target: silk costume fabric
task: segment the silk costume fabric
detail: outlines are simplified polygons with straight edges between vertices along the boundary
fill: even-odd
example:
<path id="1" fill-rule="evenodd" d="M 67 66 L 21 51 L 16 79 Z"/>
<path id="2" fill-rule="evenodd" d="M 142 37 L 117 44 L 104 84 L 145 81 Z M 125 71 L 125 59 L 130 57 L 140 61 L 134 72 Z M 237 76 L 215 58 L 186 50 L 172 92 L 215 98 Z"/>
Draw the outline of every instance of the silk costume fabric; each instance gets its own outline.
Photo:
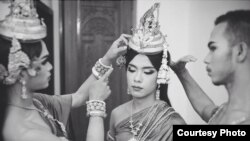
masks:
<path id="1" fill-rule="evenodd" d="M 70 113 L 72 102 L 72 97 L 71 95 L 53 96 L 47 95 L 45 94 L 35 93 L 33 98 L 33 102 L 36 107 L 37 108 L 42 111 L 43 111 L 47 110 L 49 114 L 50 114 L 56 119 L 65 125 L 66 127 Z M 56 122 L 45 117 L 44 114 L 43 114 L 39 112 L 42 118 L 45 122 L 50 127 L 52 132 L 55 136 L 64 138 L 68 138 L 68 134 L 61 129 L 60 125 Z"/>
<path id="2" fill-rule="evenodd" d="M 133 123 L 134 126 L 137 126 L 139 122 L 141 122 L 147 114 L 147 113 L 154 112 L 155 110 L 154 116 L 153 114 L 152 118 L 146 117 L 146 118 L 143 122 L 143 126 L 142 126 L 140 131 L 139 129 L 138 135 L 141 135 L 142 138 L 146 137 L 145 141 L 172 141 L 173 137 L 172 133 L 174 124 L 185 124 L 185 122 L 183 118 L 171 107 L 165 102 L 158 104 L 158 106 L 154 105 L 153 109 L 149 107 L 137 112 L 132 115 Z M 107 136 L 108 140 L 109 141 L 128 141 L 132 136 L 130 125 L 130 116 L 115 125 L 114 129 L 110 129 Z M 150 123 L 146 126 L 145 127 L 147 121 L 148 122 Z M 145 129 L 144 133 L 142 131 Z M 152 111 L 147 111 L 150 110 Z"/>

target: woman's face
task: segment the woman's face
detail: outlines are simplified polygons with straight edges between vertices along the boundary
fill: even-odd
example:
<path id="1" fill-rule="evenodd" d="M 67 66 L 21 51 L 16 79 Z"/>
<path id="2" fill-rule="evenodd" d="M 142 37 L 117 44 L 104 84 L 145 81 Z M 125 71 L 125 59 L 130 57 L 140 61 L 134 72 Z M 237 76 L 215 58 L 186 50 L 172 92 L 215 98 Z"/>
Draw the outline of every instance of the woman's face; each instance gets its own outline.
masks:
<path id="1" fill-rule="evenodd" d="M 138 55 L 134 57 L 128 65 L 127 72 L 127 78 L 128 88 L 131 94 L 134 98 L 143 98 L 151 95 L 155 93 L 157 85 L 156 81 L 158 72 L 157 71 L 153 66 L 148 57 L 145 55 L 138 54 Z"/>
<path id="2" fill-rule="evenodd" d="M 49 86 L 49 82 L 51 74 L 50 72 L 52 69 L 53 68 L 50 62 L 48 62 L 49 53 L 45 44 L 43 42 L 42 44 L 42 51 L 39 57 L 35 59 L 32 63 L 32 68 L 36 71 L 36 75 L 34 76 L 30 76 L 30 79 L 28 81 L 26 86 L 32 90 L 32 91 L 39 90 L 46 88 Z"/>

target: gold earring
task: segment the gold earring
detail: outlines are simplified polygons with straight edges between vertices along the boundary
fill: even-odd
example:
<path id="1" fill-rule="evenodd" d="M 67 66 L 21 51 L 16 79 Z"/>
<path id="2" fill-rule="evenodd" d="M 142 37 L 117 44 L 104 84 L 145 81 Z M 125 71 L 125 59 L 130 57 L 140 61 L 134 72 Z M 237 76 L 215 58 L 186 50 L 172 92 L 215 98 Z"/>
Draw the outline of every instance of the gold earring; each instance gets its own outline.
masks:
<path id="1" fill-rule="evenodd" d="M 160 85 L 158 85 L 156 92 L 156 96 L 155 94 L 156 100 L 160 100 Z"/>
<path id="2" fill-rule="evenodd" d="M 29 97 L 27 95 L 26 82 L 25 80 L 21 80 L 22 88 L 21 97 L 22 99 L 26 99 Z"/>
<path id="3" fill-rule="evenodd" d="M 127 94 L 130 95 L 131 93 L 128 87 L 127 89 Z"/>

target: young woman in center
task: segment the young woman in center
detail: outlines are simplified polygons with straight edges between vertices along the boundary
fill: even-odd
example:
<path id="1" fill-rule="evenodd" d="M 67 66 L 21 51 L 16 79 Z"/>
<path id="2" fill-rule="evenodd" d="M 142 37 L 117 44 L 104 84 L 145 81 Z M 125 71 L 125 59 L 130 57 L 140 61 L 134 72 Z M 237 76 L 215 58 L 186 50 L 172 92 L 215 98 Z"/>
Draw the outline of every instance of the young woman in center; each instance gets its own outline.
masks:
<path id="1" fill-rule="evenodd" d="M 159 29 L 158 20 L 154 15 L 156 11 L 158 15 L 159 5 L 157 2 L 152 8 L 147 11 L 141 19 L 140 22 L 139 28 L 133 30 L 133 35 L 129 42 L 129 46 L 127 52 L 123 57 L 118 58 L 118 64 L 125 64 L 126 67 L 127 77 L 128 94 L 130 94 L 133 99 L 119 106 L 111 112 L 110 127 L 107 137 L 109 141 L 161 141 L 172 140 L 172 125 L 177 124 L 185 124 L 185 122 L 181 116 L 172 108 L 167 95 L 167 91 L 169 78 L 169 65 L 170 55 L 168 51 L 168 44 Z"/>

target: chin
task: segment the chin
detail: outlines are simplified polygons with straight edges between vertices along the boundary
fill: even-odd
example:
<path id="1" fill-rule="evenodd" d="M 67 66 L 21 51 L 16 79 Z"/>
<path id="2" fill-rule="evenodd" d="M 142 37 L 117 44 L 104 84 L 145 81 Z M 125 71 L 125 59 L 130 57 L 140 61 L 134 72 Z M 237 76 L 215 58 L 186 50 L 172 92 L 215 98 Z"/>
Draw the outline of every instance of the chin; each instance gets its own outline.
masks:
<path id="1" fill-rule="evenodd" d="M 45 83 L 47 84 L 39 85 L 41 86 L 40 89 L 43 90 L 41 89 L 46 89 L 49 85 L 49 83 Z"/>
<path id="2" fill-rule="evenodd" d="M 217 86 L 221 85 L 225 84 L 223 83 L 222 82 L 218 80 L 213 80 L 212 78 L 212 83 Z"/>
<path id="3" fill-rule="evenodd" d="M 131 95 L 136 98 L 141 98 L 145 96 L 141 93 L 135 92 L 134 91 Z"/>

